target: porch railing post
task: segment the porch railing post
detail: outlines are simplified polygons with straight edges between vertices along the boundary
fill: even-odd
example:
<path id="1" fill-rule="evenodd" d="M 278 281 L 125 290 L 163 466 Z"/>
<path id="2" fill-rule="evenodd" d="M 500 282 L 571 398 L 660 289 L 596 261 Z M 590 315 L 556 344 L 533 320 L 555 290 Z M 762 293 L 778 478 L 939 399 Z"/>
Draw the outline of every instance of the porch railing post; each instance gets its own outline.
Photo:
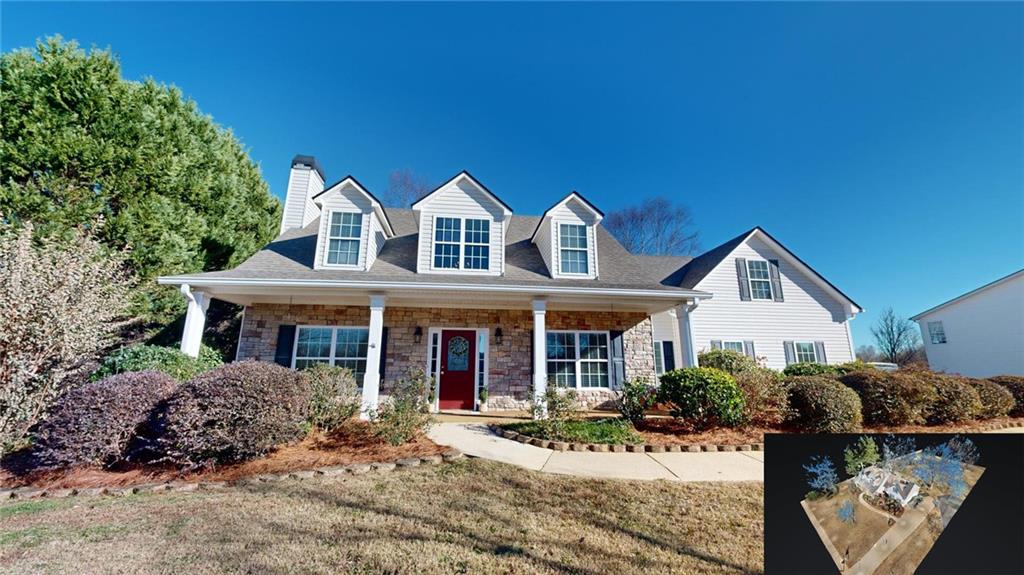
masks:
<path id="1" fill-rule="evenodd" d="M 382 295 L 370 295 L 370 313 L 366 369 L 363 380 L 361 418 L 368 419 L 371 412 L 376 410 L 378 406 L 380 386 L 380 368 L 383 328 L 383 319 L 386 297 Z"/>

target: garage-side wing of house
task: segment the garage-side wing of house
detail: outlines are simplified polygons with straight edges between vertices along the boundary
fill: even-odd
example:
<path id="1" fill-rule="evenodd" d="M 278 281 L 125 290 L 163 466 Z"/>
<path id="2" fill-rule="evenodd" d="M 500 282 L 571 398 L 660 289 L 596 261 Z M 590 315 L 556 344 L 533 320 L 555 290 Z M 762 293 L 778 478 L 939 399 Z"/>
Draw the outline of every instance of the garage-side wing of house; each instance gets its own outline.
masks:
<path id="1" fill-rule="evenodd" d="M 755 228 L 695 258 L 683 269 L 681 285 L 714 293 L 714 298 L 701 302 L 690 316 L 694 352 L 698 354 L 713 349 L 733 349 L 757 358 L 768 367 L 781 370 L 788 364 L 803 361 L 836 364 L 854 360 L 854 348 L 848 322 L 863 309 L 761 228 Z M 672 339 L 671 350 L 661 349 L 674 355 L 672 365 L 684 365 L 685 335 L 680 337 L 679 322 L 667 312 L 652 317 L 655 342 Z"/>

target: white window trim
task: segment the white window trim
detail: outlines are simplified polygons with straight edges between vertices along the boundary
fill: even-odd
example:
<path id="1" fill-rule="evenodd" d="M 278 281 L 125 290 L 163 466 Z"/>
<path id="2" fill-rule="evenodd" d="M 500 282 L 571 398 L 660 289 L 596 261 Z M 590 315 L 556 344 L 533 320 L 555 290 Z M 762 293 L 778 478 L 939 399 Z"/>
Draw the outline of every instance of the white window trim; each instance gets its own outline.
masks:
<path id="1" fill-rule="evenodd" d="M 748 288 L 750 292 L 750 301 L 774 301 L 774 290 L 771 279 L 771 264 L 768 260 L 762 259 L 747 259 L 746 264 L 747 270 L 747 278 Z M 757 262 L 764 262 L 766 265 L 766 270 L 768 273 L 768 279 L 753 279 L 751 271 L 751 263 L 756 261 Z M 769 298 L 758 298 L 754 297 L 754 292 L 753 281 L 762 281 L 767 282 L 769 290 Z"/>
<path id="2" fill-rule="evenodd" d="M 659 340 L 653 339 L 653 347 L 655 351 L 655 375 L 659 376 L 666 373 L 665 366 L 665 352 L 664 343 L 672 340 Z M 657 353 L 660 353 L 662 359 L 660 371 L 657 360 Z"/>
<path id="3" fill-rule="evenodd" d="M 589 252 L 592 240 L 590 231 L 592 226 L 582 223 L 559 221 L 555 221 L 555 232 L 557 235 L 557 241 L 553 242 L 557 247 L 555 255 L 557 260 L 557 266 L 559 271 L 559 275 L 573 277 L 590 277 L 596 275 L 593 271 L 595 263 L 590 261 L 591 260 Z M 567 272 L 562 269 L 562 265 L 561 252 L 563 249 L 573 251 L 583 252 L 586 256 L 587 262 L 587 272 Z M 562 246 L 561 233 L 561 225 L 584 227 L 585 248 L 566 248 Z"/>
<path id="4" fill-rule="evenodd" d="M 296 325 L 296 329 L 293 344 L 291 364 L 291 369 L 296 369 L 296 362 L 300 359 L 307 360 L 312 359 L 324 359 L 319 357 L 312 357 L 304 356 L 300 358 L 297 355 L 297 348 L 299 340 L 299 331 L 302 329 L 331 329 L 330 355 L 328 365 L 334 366 L 337 359 L 349 360 L 358 358 L 337 358 L 335 355 L 336 342 L 338 329 L 364 329 L 369 331 L 369 326 L 329 325 Z M 357 387 L 362 388 L 362 378 L 356 378 Z M 366 360 L 366 357 L 360 359 Z"/>
<path id="5" fill-rule="evenodd" d="M 494 259 L 492 235 L 494 231 L 494 220 L 484 217 L 478 217 L 435 214 L 432 218 L 431 239 L 429 257 L 429 270 L 433 272 L 474 275 L 491 274 Z M 458 268 L 435 267 L 435 246 L 439 243 L 459 246 Z M 480 269 L 468 269 L 464 267 L 465 249 L 466 245 L 473 246 L 484 246 L 488 248 L 488 267 Z M 440 242 L 436 241 L 437 223 L 438 218 L 460 220 L 460 230 L 458 242 Z M 466 220 L 482 220 L 488 222 L 488 236 L 489 244 L 465 242 Z"/>
<path id="6" fill-rule="evenodd" d="M 366 260 L 364 234 L 365 229 L 368 224 L 366 214 L 362 212 L 349 209 L 336 209 L 327 210 L 325 215 L 326 225 L 322 237 L 322 251 L 320 257 L 321 262 L 320 268 L 362 270 Z M 331 225 L 334 213 L 349 214 L 359 214 L 361 218 L 360 237 L 356 238 L 332 238 L 331 233 Z M 329 263 L 328 260 L 331 239 L 354 240 L 358 242 L 358 252 L 356 264 L 345 264 Z"/>
<path id="7" fill-rule="evenodd" d="M 929 338 L 931 345 L 943 345 L 948 343 L 948 337 L 946 334 L 942 320 L 935 321 L 930 321 L 926 322 Z M 943 341 L 935 341 L 936 332 L 933 332 L 932 326 L 936 324 L 941 332 Z"/>
<path id="8" fill-rule="evenodd" d="M 805 362 L 801 360 L 798 348 L 799 345 L 804 344 L 810 345 L 812 353 L 815 357 L 809 363 L 819 363 L 819 359 L 817 356 L 817 348 L 814 341 L 798 341 L 794 340 L 793 343 L 794 363 L 801 363 Z"/>
<path id="9" fill-rule="evenodd" d="M 489 335 L 491 328 L 487 327 L 446 327 L 428 327 L 424 343 L 426 347 L 426 360 L 424 372 L 434 379 L 435 385 L 434 398 L 431 410 L 435 413 L 439 411 L 439 401 L 441 384 L 440 373 L 443 331 L 475 331 L 477 335 L 476 345 L 483 348 L 483 368 L 476 364 L 480 359 L 481 350 L 477 348 L 477 357 L 473 358 L 475 368 L 474 377 L 474 390 L 473 409 L 478 410 L 480 389 L 489 389 Z M 438 339 L 436 365 L 432 366 L 432 342 L 436 334 Z M 482 384 L 478 377 L 482 374 L 483 379 Z"/>
<path id="10" fill-rule="evenodd" d="M 612 372 L 613 368 L 612 361 L 612 343 L 610 335 L 610 331 L 600 330 L 545 330 L 545 362 L 554 361 L 568 363 L 568 360 L 549 360 L 546 356 L 547 352 L 546 347 L 546 335 L 553 333 L 568 333 L 577 334 L 574 338 L 575 352 L 576 359 L 573 362 L 575 366 L 575 388 L 561 387 L 555 384 L 555 387 L 560 389 L 591 390 L 610 390 L 611 386 Z M 608 353 L 607 359 L 603 360 L 585 360 L 580 357 L 579 339 L 578 334 L 601 334 L 605 334 Z M 605 362 L 608 367 L 608 385 L 604 386 L 587 386 L 585 387 L 581 385 L 582 373 L 581 366 L 582 362 L 593 363 Z"/>
<path id="11" fill-rule="evenodd" d="M 740 349 L 738 353 L 745 354 L 745 346 L 743 340 L 731 339 L 722 339 L 721 342 L 722 346 L 722 350 L 728 349 L 726 344 L 739 344 Z"/>

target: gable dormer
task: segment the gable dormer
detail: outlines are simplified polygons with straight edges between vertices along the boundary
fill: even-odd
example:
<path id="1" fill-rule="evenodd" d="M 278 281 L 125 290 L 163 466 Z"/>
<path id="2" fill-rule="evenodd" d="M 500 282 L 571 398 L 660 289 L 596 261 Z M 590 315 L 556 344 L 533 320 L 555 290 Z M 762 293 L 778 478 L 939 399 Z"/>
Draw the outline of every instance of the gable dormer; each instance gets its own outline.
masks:
<path id="1" fill-rule="evenodd" d="M 365 271 L 370 269 L 386 240 L 394 236 L 393 229 L 380 202 L 355 179 L 350 176 L 328 187 L 311 199 L 319 207 L 321 216 L 313 269 L 344 269 Z"/>
<path id="2" fill-rule="evenodd" d="M 539 250 L 553 278 L 581 278 L 596 279 L 599 273 L 597 243 L 597 226 L 603 218 L 603 213 L 574 190 L 544 213 L 533 235 L 532 240 Z"/>
<path id="3" fill-rule="evenodd" d="M 512 209 L 467 172 L 463 171 L 412 205 L 419 226 L 417 264 L 417 273 L 483 275 L 503 275 L 505 262 L 505 238 Z"/>

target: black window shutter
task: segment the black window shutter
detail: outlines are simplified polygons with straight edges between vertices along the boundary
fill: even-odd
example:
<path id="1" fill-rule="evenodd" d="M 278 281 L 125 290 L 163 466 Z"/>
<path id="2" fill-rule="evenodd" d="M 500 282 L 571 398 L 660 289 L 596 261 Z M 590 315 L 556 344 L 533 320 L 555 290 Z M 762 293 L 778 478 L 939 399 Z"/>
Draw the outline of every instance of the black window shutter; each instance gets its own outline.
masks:
<path id="1" fill-rule="evenodd" d="M 278 334 L 274 362 L 290 369 L 292 365 L 292 357 L 296 332 L 296 325 L 278 325 Z"/>
<path id="2" fill-rule="evenodd" d="M 736 258 L 736 264 L 738 281 L 740 297 L 741 301 L 750 301 L 751 299 L 750 288 L 748 280 L 746 261 L 744 258 Z"/>
<path id="3" fill-rule="evenodd" d="M 610 345 L 612 364 L 612 368 L 610 371 L 610 380 L 609 384 L 612 389 L 621 389 L 626 380 L 624 364 L 623 331 L 610 331 L 611 340 Z"/>
<path id="4" fill-rule="evenodd" d="M 780 302 L 784 301 L 779 270 L 779 264 L 778 260 L 773 259 L 768 261 L 769 263 L 770 277 L 774 301 Z"/>
<path id="5" fill-rule="evenodd" d="M 662 342 L 663 348 L 663 364 L 665 372 L 675 370 L 674 355 L 674 342 L 666 340 Z"/>
<path id="6" fill-rule="evenodd" d="M 388 340 L 389 331 L 388 327 L 383 327 L 382 330 L 380 357 L 379 373 L 381 382 L 383 382 L 385 377 Z"/>
<path id="7" fill-rule="evenodd" d="M 743 343 L 745 355 L 751 358 L 756 358 L 754 348 L 754 342 L 750 340 L 745 340 Z"/>

